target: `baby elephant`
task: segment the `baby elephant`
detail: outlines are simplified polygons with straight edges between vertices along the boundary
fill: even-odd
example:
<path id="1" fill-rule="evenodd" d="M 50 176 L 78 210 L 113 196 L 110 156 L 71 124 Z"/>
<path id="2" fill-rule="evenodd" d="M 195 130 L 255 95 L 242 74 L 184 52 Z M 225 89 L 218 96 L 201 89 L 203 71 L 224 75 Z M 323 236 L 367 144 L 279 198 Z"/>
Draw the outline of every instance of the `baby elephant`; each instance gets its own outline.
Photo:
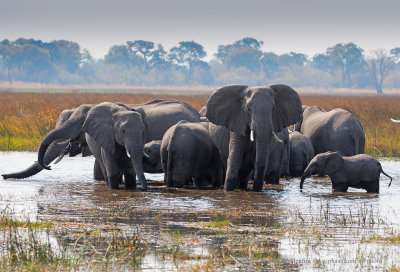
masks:
<path id="1" fill-rule="evenodd" d="M 142 162 L 143 164 L 143 168 L 144 172 L 149 173 L 163 173 L 163 169 L 162 168 L 160 154 L 161 140 L 154 140 L 144 145 L 144 153 L 148 156 L 143 156 Z"/>
<path id="2" fill-rule="evenodd" d="M 370 193 L 379 193 L 379 182 L 380 172 L 390 178 L 389 187 L 393 179 L 383 171 L 380 162 L 368 155 L 362 154 L 347 157 L 343 155 L 343 158 L 339 152 L 326 152 L 317 155 L 313 158 L 303 173 L 300 184 L 300 189 L 302 189 L 305 178 L 313 174 L 327 175 L 331 178 L 333 191 L 346 192 L 349 187 L 366 189 Z"/>
<path id="3" fill-rule="evenodd" d="M 314 156 L 314 151 L 313 146 L 310 140 L 306 136 L 296 131 L 290 132 L 289 139 L 290 145 L 289 168 L 290 176 L 295 177 L 300 177 L 307 166 Z"/>
<path id="4" fill-rule="evenodd" d="M 164 179 L 168 187 L 181 187 L 184 185 L 193 183 L 194 187 L 201 187 L 211 180 L 212 187 L 219 187 L 222 185 L 223 175 L 222 161 L 218 150 L 211 139 L 207 130 L 208 126 L 208 122 L 192 123 L 185 121 L 181 121 L 167 130 L 163 137 L 161 145 L 161 154 L 162 166 L 164 170 Z"/>

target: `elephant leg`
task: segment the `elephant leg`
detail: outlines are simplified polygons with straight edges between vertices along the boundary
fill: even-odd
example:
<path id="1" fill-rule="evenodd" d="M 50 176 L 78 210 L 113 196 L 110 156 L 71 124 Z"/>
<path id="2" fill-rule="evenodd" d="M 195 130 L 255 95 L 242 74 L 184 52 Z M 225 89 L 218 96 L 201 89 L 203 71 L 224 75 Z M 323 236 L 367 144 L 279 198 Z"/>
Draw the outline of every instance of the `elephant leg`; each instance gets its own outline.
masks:
<path id="1" fill-rule="evenodd" d="M 129 168 L 124 171 L 124 189 L 127 190 L 135 189 L 136 187 L 136 174 L 133 168 Z"/>
<path id="2" fill-rule="evenodd" d="M 224 187 L 224 191 L 231 191 L 238 188 L 238 182 L 239 170 L 242 160 L 242 147 L 244 140 L 244 136 L 239 135 L 235 133 L 231 132 L 230 134 L 229 147 L 229 153 L 227 161 L 227 169 Z"/>
<path id="3" fill-rule="evenodd" d="M 379 193 L 379 180 L 375 181 L 369 182 L 365 189 L 366 189 L 368 193 Z"/>
<path id="4" fill-rule="evenodd" d="M 107 177 L 108 180 L 108 184 L 109 188 L 114 189 L 119 189 L 119 184 L 120 184 L 122 180 L 122 176 L 119 174 L 110 176 Z"/>
<path id="5" fill-rule="evenodd" d="M 122 181 L 122 172 L 120 167 L 118 164 L 119 158 L 117 157 L 113 154 L 103 150 L 101 151 L 104 165 L 106 170 L 107 176 L 107 182 L 108 186 L 112 189 L 118 189 L 119 185 Z"/>
<path id="6" fill-rule="evenodd" d="M 348 188 L 349 187 L 347 183 L 341 182 L 339 183 L 332 183 L 333 190 L 337 192 L 347 192 Z"/>
<path id="7" fill-rule="evenodd" d="M 100 164 L 96 159 L 95 161 L 93 170 L 94 178 L 94 179 L 100 181 L 100 180 L 104 180 L 104 174 Z"/>
<path id="8" fill-rule="evenodd" d="M 248 182 L 251 175 L 252 171 L 251 169 L 248 170 L 244 169 L 240 169 L 239 172 L 239 189 L 247 190 Z"/>

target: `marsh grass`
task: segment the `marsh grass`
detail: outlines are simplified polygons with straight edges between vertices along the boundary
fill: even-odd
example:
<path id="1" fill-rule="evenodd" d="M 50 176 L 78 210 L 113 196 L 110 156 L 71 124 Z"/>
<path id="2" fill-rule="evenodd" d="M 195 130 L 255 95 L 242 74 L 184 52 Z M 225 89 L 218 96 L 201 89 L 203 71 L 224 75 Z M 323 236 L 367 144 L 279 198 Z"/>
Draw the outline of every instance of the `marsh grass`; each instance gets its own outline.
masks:
<path id="1" fill-rule="evenodd" d="M 137 104 L 156 99 L 167 99 L 183 101 L 193 106 L 196 110 L 200 110 L 206 103 L 209 98 L 209 94 L 186 94 L 179 93 L 173 94 L 169 93 L 104 93 L 100 92 L 94 93 L 64 92 L 15 92 L 1 91 L 0 96 L 0 151 L 36 151 L 43 138 L 49 130 L 53 129 L 60 113 L 64 109 L 73 108 L 85 103 L 98 103 L 106 101 L 113 102 L 122 102 L 126 104 Z M 366 153 L 374 156 L 395 157 L 400 156 L 400 126 L 391 122 L 390 118 L 400 118 L 400 96 L 348 96 L 330 95 L 326 96 L 316 95 L 301 95 L 303 105 L 318 105 L 325 110 L 329 110 L 339 107 L 350 111 L 360 119 L 366 135 Z"/>

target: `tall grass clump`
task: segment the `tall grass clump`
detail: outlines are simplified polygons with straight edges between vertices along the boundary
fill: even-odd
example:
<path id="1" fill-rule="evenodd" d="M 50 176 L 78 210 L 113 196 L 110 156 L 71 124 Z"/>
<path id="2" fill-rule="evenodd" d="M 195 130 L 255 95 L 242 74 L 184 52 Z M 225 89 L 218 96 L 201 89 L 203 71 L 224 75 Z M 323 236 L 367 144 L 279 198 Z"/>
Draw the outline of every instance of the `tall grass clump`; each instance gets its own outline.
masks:
<path id="1" fill-rule="evenodd" d="M 84 103 L 117 102 L 128 104 L 139 104 L 155 99 L 166 99 L 183 101 L 193 106 L 196 110 L 200 110 L 207 102 L 209 94 L 193 94 L 139 93 L 87 93 L 65 92 L 61 93 L 51 92 L 44 93 L 36 92 L 0 92 L 0 151 L 20 151 L 24 150 L 35 151 L 48 131 L 54 128 L 57 119 L 62 110 L 76 107 Z M 400 125 L 390 122 L 391 117 L 400 119 L 400 96 L 350 96 L 330 95 L 326 96 L 316 95 L 302 95 L 301 98 L 304 105 L 317 105 L 328 111 L 335 108 L 342 108 L 356 115 L 362 123 L 366 137 L 366 147 L 365 152 L 374 156 L 400 157 Z"/>

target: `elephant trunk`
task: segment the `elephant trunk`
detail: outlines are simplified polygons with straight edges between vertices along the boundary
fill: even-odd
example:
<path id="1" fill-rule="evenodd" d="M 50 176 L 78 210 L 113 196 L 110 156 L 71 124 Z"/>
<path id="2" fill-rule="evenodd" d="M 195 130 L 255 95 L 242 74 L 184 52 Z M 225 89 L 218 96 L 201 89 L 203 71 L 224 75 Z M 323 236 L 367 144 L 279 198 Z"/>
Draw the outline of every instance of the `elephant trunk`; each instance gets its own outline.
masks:
<path id="1" fill-rule="evenodd" d="M 268 164 L 268 160 L 270 151 L 270 143 L 272 136 L 272 131 L 265 129 L 260 129 L 260 127 L 257 127 L 256 131 L 256 155 L 254 169 L 254 180 L 253 191 L 261 191 L 263 184 L 264 179 L 266 170 Z"/>
<path id="2" fill-rule="evenodd" d="M 80 126 L 74 122 L 66 122 L 62 127 L 56 128 L 51 131 L 46 135 L 41 144 L 39 148 L 38 155 L 38 161 L 39 165 L 45 169 L 49 170 L 51 169 L 48 165 L 49 162 L 45 162 L 44 159 L 46 152 L 51 144 L 55 141 L 59 139 L 74 139 L 78 137 L 80 133 Z"/>
<path id="3" fill-rule="evenodd" d="M 63 153 L 68 150 L 68 142 L 62 142 L 56 141 L 51 143 L 44 156 L 44 164 L 48 165 L 49 164 L 54 160 L 61 154 L 61 155 L 65 154 Z M 38 162 L 34 162 L 31 166 L 24 170 L 17 172 L 8 174 L 4 174 L 2 175 L 4 179 L 22 179 L 27 178 L 36 174 L 43 170 L 43 168 Z"/>
<path id="4" fill-rule="evenodd" d="M 146 191 L 147 189 L 147 181 L 144 174 L 143 167 L 143 158 L 144 154 L 143 149 L 144 144 L 142 144 L 138 143 L 143 141 L 131 141 L 130 143 L 126 144 L 125 145 L 127 152 L 129 155 L 131 159 L 134 169 L 143 189 L 141 190 Z M 129 144 L 132 143 L 134 144 Z"/>
<path id="5" fill-rule="evenodd" d="M 311 175 L 309 171 L 306 169 L 302 175 L 300 185 L 300 189 L 303 189 L 303 182 L 304 184 L 305 179 Z"/>

